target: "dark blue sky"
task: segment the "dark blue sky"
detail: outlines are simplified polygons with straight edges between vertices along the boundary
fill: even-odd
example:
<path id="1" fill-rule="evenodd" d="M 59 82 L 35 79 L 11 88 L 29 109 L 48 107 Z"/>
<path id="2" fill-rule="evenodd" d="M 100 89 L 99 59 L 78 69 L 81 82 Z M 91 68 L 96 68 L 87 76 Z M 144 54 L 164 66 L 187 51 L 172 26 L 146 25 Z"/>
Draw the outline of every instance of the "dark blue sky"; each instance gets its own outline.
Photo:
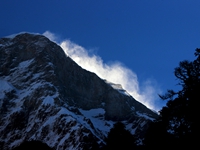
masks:
<path id="1" fill-rule="evenodd" d="M 0 37 L 24 31 L 30 32 L 43 33 L 49 31 L 57 35 L 60 41 L 65 39 L 69 39 L 75 43 L 87 49 L 93 49 L 93 53 L 101 57 L 104 63 L 108 63 L 118 61 L 131 70 L 136 73 L 140 84 L 149 79 L 156 83 L 163 92 L 167 89 L 175 89 L 177 82 L 173 74 L 174 67 L 177 67 L 179 62 L 186 59 L 190 60 L 194 59 L 194 52 L 195 48 L 200 47 L 200 1 L 198 0 L 141 0 L 94 0 L 63 0 L 59 1 L 51 0 L 33 0 L 35 1 L 21 0 L 16 1 L 10 0 L 2 0 L 0 6 Z"/>

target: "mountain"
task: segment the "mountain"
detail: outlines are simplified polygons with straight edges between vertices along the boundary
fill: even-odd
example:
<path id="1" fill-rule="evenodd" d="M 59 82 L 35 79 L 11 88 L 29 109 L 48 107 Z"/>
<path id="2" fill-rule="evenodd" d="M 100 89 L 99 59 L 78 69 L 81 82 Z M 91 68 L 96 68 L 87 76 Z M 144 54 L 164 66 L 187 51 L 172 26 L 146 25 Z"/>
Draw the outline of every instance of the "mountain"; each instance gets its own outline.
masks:
<path id="1" fill-rule="evenodd" d="M 142 138 L 150 122 L 156 118 L 157 114 L 136 100 L 117 84 L 111 83 L 100 78 L 97 75 L 82 68 L 78 65 L 69 57 L 65 54 L 61 47 L 44 36 L 39 34 L 22 33 L 15 35 L 0 39 L 0 129 L 0 149 L 9 150 L 19 145 L 24 141 L 28 141 L 35 140 L 44 142 L 49 146 L 55 149 L 91 149 L 105 144 L 105 138 L 110 130 L 117 121 L 122 121 L 128 130 L 137 137 L 138 141 Z"/>

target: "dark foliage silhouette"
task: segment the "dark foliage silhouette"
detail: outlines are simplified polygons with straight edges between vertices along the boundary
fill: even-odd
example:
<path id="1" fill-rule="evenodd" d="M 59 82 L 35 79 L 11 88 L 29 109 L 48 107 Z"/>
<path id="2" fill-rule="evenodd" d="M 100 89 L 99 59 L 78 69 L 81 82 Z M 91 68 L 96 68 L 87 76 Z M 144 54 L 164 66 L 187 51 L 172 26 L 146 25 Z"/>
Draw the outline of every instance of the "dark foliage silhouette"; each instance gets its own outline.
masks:
<path id="1" fill-rule="evenodd" d="M 22 143 L 22 144 L 12 150 L 26 150 L 30 149 L 35 150 L 54 150 L 51 148 L 46 144 L 39 141 L 26 141 Z"/>
<path id="2" fill-rule="evenodd" d="M 120 122 L 117 123 L 113 125 L 115 126 L 109 131 L 108 136 L 106 140 L 106 145 L 105 149 L 108 150 L 118 149 L 121 150 L 123 149 L 130 150 L 134 149 L 136 147 L 135 140 L 132 134 L 127 130 L 125 128 L 124 124 Z"/>
<path id="3" fill-rule="evenodd" d="M 165 95 L 159 96 L 164 100 L 168 100 L 167 105 L 160 110 L 160 118 L 155 121 L 150 127 L 147 133 L 145 141 L 144 140 L 145 145 L 151 148 L 156 148 L 158 149 L 162 147 L 169 148 L 176 147 L 193 148 L 198 149 L 199 145 L 197 141 L 197 138 L 199 134 L 199 129 L 200 125 L 198 119 L 199 118 L 198 113 L 198 109 L 199 107 L 198 102 L 200 99 L 200 49 L 196 49 L 195 54 L 196 59 L 193 61 L 180 61 L 179 67 L 175 68 L 174 72 L 175 76 L 178 80 L 178 84 L 182 87 L 180 91 L 176 92 L 172 90 L 168 90 Z"/>

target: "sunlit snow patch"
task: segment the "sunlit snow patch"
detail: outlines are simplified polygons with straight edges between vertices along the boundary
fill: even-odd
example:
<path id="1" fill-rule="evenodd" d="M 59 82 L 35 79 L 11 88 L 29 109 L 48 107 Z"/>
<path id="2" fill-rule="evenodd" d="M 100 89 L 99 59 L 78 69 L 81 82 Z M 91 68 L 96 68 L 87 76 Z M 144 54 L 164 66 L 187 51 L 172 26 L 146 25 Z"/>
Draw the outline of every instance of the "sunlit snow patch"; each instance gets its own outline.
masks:
<path id="1" fill-rule="evenodd" d="M 137 115 L 143 117 L 152 121 L 156 120 L 155 119 L 150 117 L 147 115 L 143 113 L 137 112 L 136 113 Z"/>
<path id="2" fill-rule="evenodd" d="M 48 97 L 44 97 L 46 98 L 44 99 L 42 104 L 46 105 L 51 104 L 49 105 L 54 105 L 54 98 L 50 96 L 46 96 Z"/>
<path id="3" fill-rule="evenodd" d="M 3 99 L 5 95 L 5 93 L 13 90 L 15 88 L 12 86 L 13 85 L 8 82 L 4 80 L 1 80 L 0 78 L 0 99 Z"/>
<path id="4" fill-rule="evenodd" d="M 113 121 L 108 121 L 104 120 L 104 118 L 105 110 L 102 108 L 95 108 L 97 109 L 93 109 L 87 110 L 79 109 L 79 110 L 85 117 L 90 119 L 94 126 L 101 131 L 103 131 L 107 133 L 111 130 L 109 129 L 112 128 L 114 123 Z"/>
<path id="5" fill-rule="evenodd" d="M 19 68 L 22 69 L 26 68 L 35 60 L 33 59 L 29 60 L 27 60 L 22 62 L 19 64 Z"/>

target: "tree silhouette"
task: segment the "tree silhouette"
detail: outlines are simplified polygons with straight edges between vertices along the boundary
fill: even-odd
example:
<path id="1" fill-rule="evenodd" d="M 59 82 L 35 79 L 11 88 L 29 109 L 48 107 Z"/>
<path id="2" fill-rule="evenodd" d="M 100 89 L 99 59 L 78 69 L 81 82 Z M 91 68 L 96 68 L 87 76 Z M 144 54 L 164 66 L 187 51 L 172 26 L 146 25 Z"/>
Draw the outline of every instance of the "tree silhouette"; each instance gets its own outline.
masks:
<path id="1" fill-rule="evenodd" d="M 26 141 L 24 142 L 12 150 L 26 150 L 30 149 L 37 150 L 53 150 L 53 148 L 51 148 L 46 144 L 40 141 Z"/>
<path id="2" fill-rule="evenodd" d="M 108 150 L 118 149 L 120 150 L 124 149 L 123 150 L 127 149 L 125 150 L 131 150 L 135 148 L 136 144 L 135 145 L 135 140 L 132 134 L 127 130 L 125 128 L 124 124 L 120 122 L 117 123 L 113 125 L 115 126 L 109 131 L 108 136 L 106 140 L 106 145 L 105 149 Z"/>
<path id="3" fill-rule="evenodd" d="M 152 148 L 159 148 L 161 145 L 169 148 L 176 147 L 195 147 L 196 150 L 199 145 L 197 141 L 197 136 L 200 134 L 199 129 L 200 125 L 198 119 L 199 118 L 198 113 L 198 106 L 199 108 L 198 102 L 200 99 L 200 49 L 196 49 L 195 54 L 196 59 L 193 61 L 180 61 L 179 67 L 175 68 L 174 74 L 179 81 L 178 83 L 181 87 L 180 91 L 176 92 L 172 90 L 168 90 L 165 95 L 159 96 L 164 100 L 168 100 L 167 105 L 160 110 L 160 118 L 155 121 L 150 127 L 145 140 L 145 144 Z"/>

